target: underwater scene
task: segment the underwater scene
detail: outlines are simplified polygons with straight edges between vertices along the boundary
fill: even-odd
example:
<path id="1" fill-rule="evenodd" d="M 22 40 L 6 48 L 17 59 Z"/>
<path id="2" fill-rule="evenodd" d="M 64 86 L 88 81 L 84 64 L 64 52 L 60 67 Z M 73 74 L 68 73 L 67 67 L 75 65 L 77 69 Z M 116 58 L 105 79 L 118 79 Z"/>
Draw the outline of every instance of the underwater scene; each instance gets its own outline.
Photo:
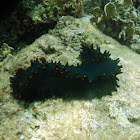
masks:
<path id="1" fill-rule="evenodd" d="M 140 0 L 17 0 L 11 1 L 5 0 L 3 4 L 0 4 L 1 9 L 0 18 L 0 140 L 140 140 Z"/>

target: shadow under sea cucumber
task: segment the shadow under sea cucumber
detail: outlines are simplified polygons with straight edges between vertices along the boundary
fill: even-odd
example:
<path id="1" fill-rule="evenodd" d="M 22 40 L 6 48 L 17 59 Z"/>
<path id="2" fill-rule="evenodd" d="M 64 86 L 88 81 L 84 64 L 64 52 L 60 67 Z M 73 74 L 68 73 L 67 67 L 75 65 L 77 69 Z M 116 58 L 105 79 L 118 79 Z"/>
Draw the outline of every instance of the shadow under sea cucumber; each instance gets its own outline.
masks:
<path id="1" fill-rule="evenodd" d="M 108 78 L 111 82 L 112 85 L 115 81 L 114 88 L 110 87 L 113 90 L 115 90 L 115 86 L 117 86 L 116 81 L 118 80 L 116 76 L 117 74 L 121 73 L 121 66 L 118 65 L 119 61 L 119 59 L 113 60 L 110 58 L 110 53 L 106 51 L 103 53 L 101 53 L 99 48 L 95 49 L 94 49 L 92 45 L 89 49 L 89 47 L 83 47 L 83 51 L 81 53 L 79 57 L 82 61 L 82 64 L 80 65 L 75 66 L 63 65 L 59 62 L 60 63 L 49 63 L 44 59 L 36 60 L 31 62 L 31 66 L 26 69 L 21 69 L 17 70 L 15 76 L 10 78 L 11 84 L 11 86 L 13 90 L 12 94 L 17 98 L 20 99 L 31 100 L 38 99 L 46 97 L 58 96 L 62 96 L 68 92 L 69 91 L 74 91 L 79 92 L 84 90 L 85 89 L 93 89 L 96 87 L 100 88 L 101 83 L 105 84 L 108 80 Z"/>

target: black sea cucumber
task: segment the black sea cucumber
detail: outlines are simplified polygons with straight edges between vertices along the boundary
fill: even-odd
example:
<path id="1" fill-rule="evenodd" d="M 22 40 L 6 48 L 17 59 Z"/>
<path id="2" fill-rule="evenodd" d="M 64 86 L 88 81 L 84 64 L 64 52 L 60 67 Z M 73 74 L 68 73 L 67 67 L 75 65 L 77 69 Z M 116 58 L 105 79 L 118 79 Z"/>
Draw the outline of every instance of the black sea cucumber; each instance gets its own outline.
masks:
<path id="1" fill-rule="evenodd" d="M 13 91 L 12 93 L 15 97 L 28 100 L 37 99 L 41 97 L 51 97 L 54 95 L 66 93 L 71 90 L 72 91 L 76 91 L 81 90 L 85 88 L 93 88 L 97 80 L 100 83 L 101 80 L 105 81 L 110 78 L 113 79 L 117 80 L 117 79 L 116 75 L 120 73 L 121 73 L 121 66 L 118 65 L 119 59 L 113 60 L 110 57 L 110 53 L 106 51 L 103 53 L 101 53 L 99 48 L 95 49 L 93 49 L 93 45 L 92 47 L 83 47 L 83 51 L 81 53 L 79 58 L 83 61 L 81 65 L 73 66 L 69 66 L 67 63 L 65 66 L 60 63 L 49 63 L 45 61 L 45 59 L 36 60 L 31 62 L 31 66 L 24 70 L 22 69 L 17 70 L 15 76 L 10 78 L 11 84 Z"/>

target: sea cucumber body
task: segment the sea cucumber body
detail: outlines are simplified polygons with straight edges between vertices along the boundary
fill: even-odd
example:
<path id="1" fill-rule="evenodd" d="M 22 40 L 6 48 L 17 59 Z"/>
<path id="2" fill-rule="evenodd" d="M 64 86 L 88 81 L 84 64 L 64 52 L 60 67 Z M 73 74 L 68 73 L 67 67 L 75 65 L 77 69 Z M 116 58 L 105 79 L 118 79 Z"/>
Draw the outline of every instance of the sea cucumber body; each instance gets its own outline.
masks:
<path id="1" fill-rule="evenodd" d="M 78 91 L 89 88 L 94 88 L 94 86 L 93 81 L 94 83 L 97 81 L 110 78 L 111 77 L 117 79 L 116 75 L 120 73 L 120 68 L 122 67 L 118 65 L 119 59 L 113 60 L 109 58 L 110 54 L 107 52 L 101 53 L 99 49 L 95 50 L 96 49 L 93 49 L 89 51 L 87 47 L 87 49 L 83 49 L 83 53 L 81 53 L 81 60 L 83 57 L 83 63 L 80 65 L 75 66 L 63 65 L 59 62 L 60 63 L 52 63 L 54 62 L 49 63 L 44 59 L 32 61 L 31 66 L 24 70 L 20 69 L 17 71 L 15 76 L 11 78 L 11 87 L 13 88 L 13 92 L 14 96 L 19 97 L 17 98 L 32 99 L 46 96 L 51 97 L 51 96 L 59 94 L 63 94 L 64 92 L 73 91 Z M 86 58 L 83 56 L 87 55 L 87 57 Z"/>

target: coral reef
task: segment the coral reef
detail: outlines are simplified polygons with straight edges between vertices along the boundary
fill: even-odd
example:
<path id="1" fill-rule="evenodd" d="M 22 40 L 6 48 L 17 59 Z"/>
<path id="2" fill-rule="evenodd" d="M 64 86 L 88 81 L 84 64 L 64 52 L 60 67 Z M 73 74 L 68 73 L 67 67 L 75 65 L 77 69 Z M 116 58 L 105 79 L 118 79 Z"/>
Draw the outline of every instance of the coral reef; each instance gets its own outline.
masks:
<path id="1" fill-rule="evenodd" d="M 133 7 L 131 2 L 126 4 L 125 1 L 123 4 L 111 2 L 108 2 L 104 7 L 104 11 L 102 11 L 100 7 L 97 8 L 97 7 L 93 10 L 93 14 L 95 14 L 96 15 L 92 17 L 91 20 L 92 23 L 96 23 L 96 24 L 100 30 L 101 30 L 105 33 L 111 36 L 123 44 L 127 45 L 131 45 L 133 37 L 134 31 L 135 30 L 134 28 L 136 23 L 138 19 L 138 16 L 135 8 Z M 97 10 L 98 8 L 99 13 L 98 13 L 97 14 Z M 100 15 L 98 14 L 100 13 L 103 13 Z"/>
<path id="2" fill-rule="evenodd" d="M 12 57 L 13 57 L 12 53 L 13 53 L 14 50 L 15 49 L 9 46 L 7 45 L 9 44 L 3 43 L 3 45 L 0 49 L 0 68 L 8 62 L 11 58 Z"/>
<path id="3" fill-rule="evenodd" d="M 135 8 L 138 8 L 136 9 L 140 10 L 140 0 L 133 0 L 133 1 Z"/>
<path id="4" fill-rule="evenodd" d="M 123 0 L 113 1 L 111 0 L 107 3 L 99 1 L 97 5 L 96 3 L 97 6 L 93 6 L 91 11 L 88 11 L 89 8 L 87 6 L 87 10 L 85 9 L 86 12 L 92 14 L 94 14 L 93 15 L 90 20 L 92 24 L 96 26 L 102 31 L 106 34 L 114 38 L 122 44 L 129 46 L 132 49 L 136 52 L 139 53 L 140 51 L 138 46 L 137 48 L 135 44 L 138 44 L 139 40 L 137 38 L 137 41 L 135 36 L 139 36 L 139 32 L 140 24 L 139 26 L 140 18 L 139 13 L 140 13 L 138 9 L 136 9 L 133 5 L 133 1 L 131 0 L 127 0 L 121 1 Z M 90 6 L 92 3 L 92 1 L 90 1 Z"/>
<path id="5" fill-rule="evenodd" d="M 86 14 L 93 13 L 94 9 L 94 8 L 99 7 L 102 9 L 103 9 L 106 3 L 110 2 L 110 0 L 103 1 L 101 0 L 96 1 L 90 0 L 83 0 L 84 10 L 84 11 Z"/>
<path id="6" fill-rule="evenodd" d="M 65 139 L 69 140 L 73 139 L 98 140 L 140 140 L 140 68 L 139 66 L 140 54 L 140 13 L 139 0 L 108 0 L 104 1 L 100 0 L 96 1 L 92 0 L 22 0 L 10 16 L 5 19 L 0 20 L 0 83 L 0 140 L 15 140 L 19 139 L 40 140 Z M 45 61 L 49 65 L 48 73 L 53 75 L 50 71 L 50 68 L 55 67 L 54 74 L 58 74 L 57 69 L 62 70 L 62 65 L 67 71 L 70 67 L 71 71 L 68 75 L 65 71 L 66 76 L 74 77 L 77 69 L 80 77 L 87 73 L 88 80 L 84 79 L 85 83 L 80 84 L 77 82 L 70 81 L 70 85 L 72 84 L 79 89 L 74 92 L 65 90 L 65 95 L 71 94 L 65 97 L 61 96 L 55 96 L 51 92 L 51 98 L 42 98 L 45 100 L 39 100 L 31 102 L 17 99 L 10 95 L 11 91 L 17 97 L 21 97 L 21 92 L 27 84 L 33 92 L 22 92 L 27 97 L 32 96 L 40 86 L 39 94 L 46 93 L 41 87 L 46 87 L 46 82 L 50 82 L 51 76 L 47 79 L 42 68 L 47 68 Z M 106 67 L 101 67 L 102 72 L 107 68 L 112 71 L 112 66 L 109 62 L 113 62 L 113 72 L 122 65 L 121 74 L 116 73 L 113 81 L 105 79 L 100 80 L 99 76 L 92 84 L 93 88 L 85 89 L 83 97 L 83 86 L 89 85 L 88 81 L 96 70 L 100 70 L 98 62 L 95 69 L 93 70 L 93 63 L 92 59 L 96 60 L 100 59 L 99 54 L 92 55 L 99 50 L 102 58 L 106 55 L 109 60 L 104 61 L 110 64 Z M 47 84 L 47 87 L 53 86 L 53 90 L 57 83 L 57 89 L 66 88 L 59 82 L 52 80 L 52 83 Z M 34 70 L 38 71 L 40 77 L 36 77 L 31 71 Z M 93 49 L 88 48 L 86 49 L 82 46 L 91 46 L 93 43 Z M 84 64 L 88 66 L 88 72 L 83 68 Z M 76 98 L 76 94 L 83 98 Z M 85 14 L 82 13 L 83 7 Z M 105 53 L 105 50 L 111 53 Z M 108 70 L 104 73 L 108 74 Z M 82 14 L 86 17 L 81 17 Z M 38 64 L 41 68 L 37 67 Z M 119 64 L 117 58 L 119 58 Z M 54 79 L 57 79 L 55 75 Z M 56 93 L 57 91 L 52 91 Z"/>
<path id="7" fill-rule="evenodd" d="M 19 3 L 16 9 L 11 14 L 11 16 L 9 16 L 5 19 L 0 21 L 0 32 L 3 32 L 0 36 L 0 45 L 4 44 L 2 43 L 7 43 L 17 49 L 17 48 L 21 48 L 31 43 L 38 37 L 48 31 L 48 29 L 53 28 L 57 21 L 59 17 L 63 16 L 64 15 L 71 15 L 75 17 L 77 17 L 81 15 L 82 7 L 82 1 L 80 0 L 70 0 L 72 1 L 64 0 L 37 0 L 24 0 L 20 2 Z"/>
<path id="8" fill-rule="evenodd" d="M 0 47 L 4 42 L 15 48 L 20 48 L 24 47 L 29 44 L 30 44 L 37 38 L 43 34 L 48 32 L 49 29 L 53 29 L 57 22 L 59 17 L 67 15 L 70 15 L 74 17 L 78 17 L 85 16 L 85 14 L 89 14 L 91 16 L 91 23 L 97 27 L 106 34 L 114 38 L 122 44 L 126 45 L 133 50 L 138 53 L 140 53 L 139 43 L 140 29 L 140 14 L 139 9 L 137 5 L 139 4 L 139 0 L 108 0 L 104 1 L 100 0 L 99 1 L 87 0 L 58 0 L 60 1 L 54 0 L 35 0 L 37 1 L 31 0 L 23 0 L 25 1 L 20 1 L 16 9 L 12 13 L 12 14 L 5 19 L 0 20 L 0 32 L 3 32 L 0 36 Z"/>
<path id="9" fill-rule="evenodd" d="M 9 44 L 3 43 L 2 47 L 0 47 L 0 62 L 4 59 L 10 54 L 12 54 L 12 53 L 14 49 L 15 48 L 13 48 L 9 46 L 7 45 Z"/>
<path id="10" fill-rule="evenodd" d="M 25 47 L 11 57 L 6 63 L 2 65 L 0 72 L 0 111 L 1 109 L 0 118 L 0 139 L 28 139 L 32 140 L 41 139 L 87 139 L 102 139 L 113 140 L 131 139 L 138 140 L 140 136 L 139 129 L 140 131 L 140 112 L 139 108 L 140 94 L 140 79 L 139 81 L 140 69 L 139 65 L 140 56 L 128 48 L 127 46 L 121 45 L 115 40 L 99 31 L 89 23 L 89 17 L 79 19 L 68 16 L 59 19 L 59 21 L 54 29 L 47 34 L 42 35 L 41 37 L 36 39 L 34 43 Z M 93 43 L 94 49 L 100 48 L 102 53 L 106 50 L 111 53 L 110 58 L 114 60 L 118 58 L 120 59 L 119 64 L 123 66 L 121 74 L 117 75 L 119 88 L 117 86 L 117 91 L 113 91 L 111 95 L 107 95 L 105 88 L 106 86 L 102 89 L 98 88 L 96 94 L 106 93 L 104 97 L 100 98 L 95 97 L 88 100 L 82 99 L 68 98 L 64 99 L 55 97 L 41 101 L 35 101 L 30 104 L 14 98 L 9 94 L 12 90 L 10 86 L 10 77 L 14 77 L 15 72 L 20 68 L 22 69 L 26 69 L 31 66 L 31 60 L 39 59 L 43 57 L 50 63 L 52 59 L 54 63 L 61 61 L 62 65 L 65 65 L 67 61 L 71 65 L 76 66 L 77 63 L 82 64 L 78 57 L 81 52 L 81 45 L 91 46 Z"/>
<path id="11" fill-rule="evenodd" d="M 81 14 L 82 6 L 82 1 L 78 0 L 73 0 L 69 1 L 65 0 L 58 0 L 60 1 L 54 0 L 49 0 L 39 1 L 41 0 L 35 1 L 31 1 L 25 0 L 22 2 L 25 9 L 29 9 L 27 13 L 28 16 L 30 20 L 32 20 L 34 24 L 43 23 L 49 23 L 56 22 L 60 16 L 65 15 L 72 15 L 76 17 L 77 17 Z"/>

